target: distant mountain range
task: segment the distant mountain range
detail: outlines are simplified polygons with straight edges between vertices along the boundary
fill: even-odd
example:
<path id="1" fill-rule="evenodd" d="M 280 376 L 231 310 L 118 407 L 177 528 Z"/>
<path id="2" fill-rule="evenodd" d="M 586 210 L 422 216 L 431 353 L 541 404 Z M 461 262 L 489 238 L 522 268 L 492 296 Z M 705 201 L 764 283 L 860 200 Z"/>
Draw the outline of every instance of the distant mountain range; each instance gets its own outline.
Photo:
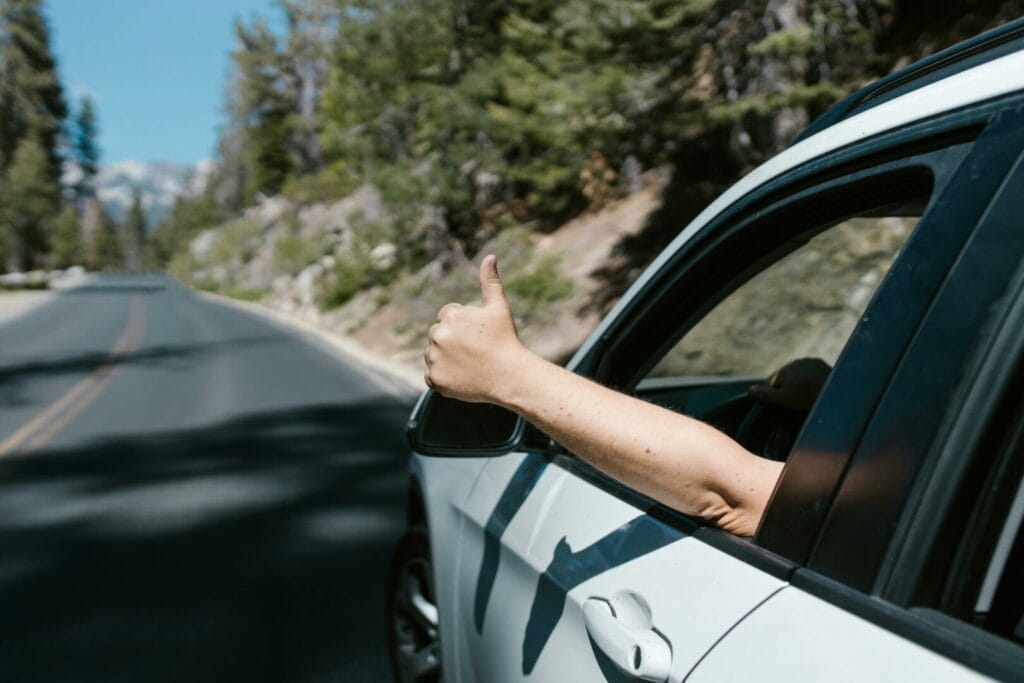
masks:
<path id="1" fill-rule="evenodd" d="M 127 211 L 131 204 L 133 190 L 137 187 L 141 189 L 149 227 L 154 227 L 168 215 L 176 198 L 183 193 L 198 193 L 204 188 L 213 164 L 211 160 L 204 160 L 193 166 L 170 162 L 145 162 L 128 160 L 101 167 L 97 183 L 99 196 L 108 212 L 119 220 Z"/>

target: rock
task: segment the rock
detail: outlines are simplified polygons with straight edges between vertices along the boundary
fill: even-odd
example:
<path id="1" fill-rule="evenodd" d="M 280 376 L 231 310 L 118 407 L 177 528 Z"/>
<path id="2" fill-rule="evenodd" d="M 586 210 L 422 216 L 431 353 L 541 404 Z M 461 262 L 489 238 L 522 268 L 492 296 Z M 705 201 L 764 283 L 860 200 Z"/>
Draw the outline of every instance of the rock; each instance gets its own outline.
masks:
<path id="1" fill-rule="evenodd" d="M 293 296 L 300 306 L 306 308 L 315 306 L 317 298 L 317 282 L 324 272 L 323 267 L 318 264 L 314 264 L 302 270 L 295 278 L 293 284 Z"/>
<path id="2" fill-rule="evenodd" d="M 371 250 L 369 255 L 372 267 L 377 270 L 388 270 L 395 264 L 397 256 L 397 246 L 389 242 L 385 242 L 377 245 Z"/>
<path id="3" fill-rule="evenodd" d="M 218 229 L 208 229 L 199 233 L 190 243 L 189 247 L 192 258 L 196 261 L 201 262 L 205 262 L 213 245 L 216 240 L 218 233 Z"/>
<path id="4" fill-rule="evenodd" d="M 273 279 L 271 286 L 272 290 L 276 293 L 284 293 L 290 286 L 292 281 L 292 277 L 287 275 L 282 275 Z"/>

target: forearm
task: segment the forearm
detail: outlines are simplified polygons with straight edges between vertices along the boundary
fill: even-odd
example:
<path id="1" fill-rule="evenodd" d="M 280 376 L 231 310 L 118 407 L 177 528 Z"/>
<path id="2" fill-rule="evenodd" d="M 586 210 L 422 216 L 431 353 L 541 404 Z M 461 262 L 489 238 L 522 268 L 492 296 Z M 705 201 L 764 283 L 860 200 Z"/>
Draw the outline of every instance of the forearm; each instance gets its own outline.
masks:
<path id="1" fill-rule="evenodd" d="M 732 532 L 747 536 L 754 534 L 783 465 L 752 455 L 723 433 L 701 422 L 604 387 L 550 363 L 525 350 L 513 365 L 515 371 L 495 391 L 495 401 L 528 419 L 561 444 L 605 473 L 676 510 L 707 519 Z"/>

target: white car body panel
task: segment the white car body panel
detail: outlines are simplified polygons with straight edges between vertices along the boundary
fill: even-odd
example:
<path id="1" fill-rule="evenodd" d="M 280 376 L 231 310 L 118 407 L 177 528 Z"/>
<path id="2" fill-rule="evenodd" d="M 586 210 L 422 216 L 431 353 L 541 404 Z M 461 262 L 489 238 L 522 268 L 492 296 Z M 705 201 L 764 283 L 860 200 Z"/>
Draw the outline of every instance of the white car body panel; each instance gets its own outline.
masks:
<path id="1" fill-rule="evenodd" d="M 555 465 L 546 463 L 501 537 L 500 557 L 480 631 L 476 627 L 475 603 L 484 571 L 484 531 L 495 507 L 516 472 L 529 456 L 515 454 L 494 459 L 487 464 L 465 506 L 466 514 L 458 572 L 452 579 L 460 594 L 458 613 L 444 633 L 458 644 L 451 649 L 461 654 L 445 672 L 455 681 L 510 681 L 605 680 L 594 653 L 587 646 L 587 632 L 583 622 L 582 603 L 590 597 L 608 598 L 623 590 L 639 594 L 652 608 L 655 629 L 672 636 L 672 680 L 681 680 L 722 635 L 758 604 L 785 585 L 781 581 L 646 516 L 643 511 L 609 494 Z M 590 554 L 599 564 L 609 560 L 612 566 L 570 589 L 562 602 L 540 594 L 540 575 L 559 566 L 569 574 L 583 566 L 595 544 L 638 520 L 647 525 L 660 525 L 673 541 L 615 567 L 614 550 Z M 562 543 L 572 558 L 562 553 L 565 562 L 554 561 L 557 547 Z"/>
<path id="2" fill-rule="evenodd" d="M 828 681 L 836 683 L 862 681 L 884 682 L 927 681 L 931 683 L 983 681 L 991 680 L 963 666 L 824 601 L 792 587 L 787 587 L 772 597 L 737 626 L 710 653 L 687 680 L 693 683 L 716 683 L 757 681 Z"/>

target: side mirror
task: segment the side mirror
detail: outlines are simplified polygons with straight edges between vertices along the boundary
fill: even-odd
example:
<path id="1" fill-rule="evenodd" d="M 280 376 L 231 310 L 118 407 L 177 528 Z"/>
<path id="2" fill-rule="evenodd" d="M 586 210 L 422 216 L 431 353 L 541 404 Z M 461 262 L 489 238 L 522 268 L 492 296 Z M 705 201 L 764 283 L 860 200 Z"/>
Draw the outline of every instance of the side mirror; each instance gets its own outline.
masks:
<path id="1" fill-rule="evenodd" d="M 514 413 L 494 405 L 483 403 L 468 403 L 445 397 L 431 390 L 425 393 L 416 407 L 408 424 L 407 431 L 412 449 L 422 455 L 456 457 L 472 457 L 502 455 L 516 449 L 522 440 L 525 429 L 525 421 Z"/>

